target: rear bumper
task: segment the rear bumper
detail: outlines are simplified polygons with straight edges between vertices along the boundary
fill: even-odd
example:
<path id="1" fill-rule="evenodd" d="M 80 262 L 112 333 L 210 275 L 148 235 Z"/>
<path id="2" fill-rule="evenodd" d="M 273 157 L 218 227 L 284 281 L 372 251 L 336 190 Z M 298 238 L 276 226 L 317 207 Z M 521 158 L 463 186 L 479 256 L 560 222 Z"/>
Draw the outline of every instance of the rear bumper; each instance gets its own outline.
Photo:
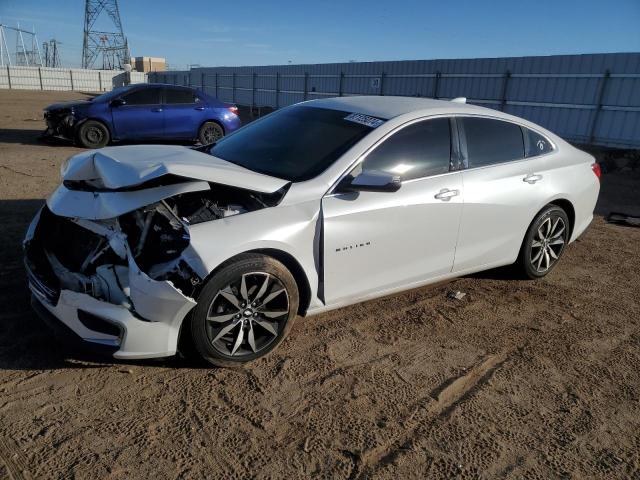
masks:
<path id="1" fill-rule="evenodd" d="M 221 120 L 225 131 L 225 136 L 233 132 L 242 126 L 242 123 L 239 116 L 232 113 L 230 114 L 225 114 Z"/>

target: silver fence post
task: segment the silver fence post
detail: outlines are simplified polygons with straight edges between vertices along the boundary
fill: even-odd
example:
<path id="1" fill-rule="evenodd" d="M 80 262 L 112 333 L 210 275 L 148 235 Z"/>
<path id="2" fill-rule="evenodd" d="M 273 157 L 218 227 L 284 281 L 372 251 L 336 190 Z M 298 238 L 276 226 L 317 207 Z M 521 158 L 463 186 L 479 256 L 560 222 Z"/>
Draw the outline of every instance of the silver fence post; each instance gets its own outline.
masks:
<path id="1" fill-rule="evenodd" d="M 309 76 L 308 72 L 305 72 L 304 77 L 303 95 L 303 99 L 305 102 L 308 98 L 308 80 Z"/>
<path id="2" fill-rule="evenodd" d="M 611 73 L 608 68 L 603 75 L 598 94 L 598 98 L 595 112 L 594 113 L 590 131 L 589 140 L 591 144 L 595 141 L 595 135 L 599 117 L 603 106 L 604 96 L 606 92 L 606 88 L 611 75 Z"/>
<path id="3" fill-rule="evenodd" d="M 99 91 L 102 91 L 103 87 L 102 86 L 102 78 L 101 71 L 98 71 L 99 88 Z"/>
<path id="4" fill-rule="evenodd" d="M 504 111 L 507 103 L 508 84 L 511 77 L 511 73 L 508 69 L 504 74 L 503 81 L 501 97 L 501 110 Z"/>
<path id="5" fill-rule="evenodd" d="M 201 90 L 204 91 L 205 91 L 205 75 L 204 71 L 201 75 Z"/>
<path id="6" fill-rule="evenodd" d="M 344 96 L 343 95 L 343 88 L 344 72 L 341 71 L 340 73 L 339 80 L 339 87 L 338 92 L 340 97 Z M 382 81 L 381 84 L 382 86 Z"/>
<path id="7" fill-rule="evenodd" d="M 232 103 L 235 103 L 236 101 L 236 74 L 234 71 L 232 74 Z"/>
<path id="8" fill-rule="evenodd" d="M 254 71 L 252 74 L 252 91 L 251 110 L 251 116 L 253 116 L 253 111 L 255 107 L 255 101 L 256 85 L 256 81 L 255 83 L 256 78 L 256 74 Z"/>
<path id="9" fill-rule="evenodd" d="M 441 72 L 437 70 L 434 81 L 433 97 L 434 99 L 438 99 L 438 93 L 440 80 L 441 76 Z"/>
<path id="10" fill-rule="evenodd" d="M 42 76 L 41 67 L 38 67 L 39 80 L 40 84 L 41 90 L 43 90 L 43 83 Z"/>
<path id="11" fill-rule="evenodd" d="M 12 84 L 11 80 L 10 67 L 11 66 L 7 65 L 7 73 L 8 85 L 9 89 L 12 89 Z"/>
<path id="12" fill-rule="evenodd" d="M 384 94 L 384 80 L 386 75 L 385 72 L 382 72 L 380 76 L 380 91 L 379 95 L 383 96 Z"/>
<path id="13" fill-rule="evenodd" d="M 69 71 L 70 72 L 70 76 L 71 90 L 73 91 L 74 89 L 73 76 L 71 68 Z"/>

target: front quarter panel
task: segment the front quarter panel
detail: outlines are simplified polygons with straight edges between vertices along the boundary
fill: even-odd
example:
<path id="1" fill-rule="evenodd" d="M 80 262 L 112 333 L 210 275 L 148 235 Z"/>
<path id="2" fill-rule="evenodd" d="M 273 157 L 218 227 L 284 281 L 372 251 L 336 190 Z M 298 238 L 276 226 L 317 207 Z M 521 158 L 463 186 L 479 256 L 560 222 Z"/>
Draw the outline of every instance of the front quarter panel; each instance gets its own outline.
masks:
<path id="1" fill-rule="evenodd" d="M 182 256 L 196 269 L 201 276 L 208 276 L 223 263 L 233 257 L 242 253 L 259 250 L 272 249 L 287 253 L 297 261 L 304 271 L 312 293 L 311 307 L 320 306 L 321 302 L 317 299 L 319 273 L 320 211 L 319 199 L 294 205 L 268 208 L 209 222 L 194 225 L 189 228 L 191 243 L 190 248 Z"/>

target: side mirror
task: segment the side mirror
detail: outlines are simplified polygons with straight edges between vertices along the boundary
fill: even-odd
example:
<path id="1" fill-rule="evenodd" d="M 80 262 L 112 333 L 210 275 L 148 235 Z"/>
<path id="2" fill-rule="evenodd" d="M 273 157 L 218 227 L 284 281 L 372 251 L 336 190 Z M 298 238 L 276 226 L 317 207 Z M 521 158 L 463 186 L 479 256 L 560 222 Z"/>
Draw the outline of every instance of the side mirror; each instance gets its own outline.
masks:
<path id="1" fill-rule="evenodd" d="M 111 107 L 119 107 L 125 105 L 126 105 L 126 101 L 124 99 L 120 98 L 116 98 L 111 101 L 110 104 Z"/>
<path id="2" fill-rule="evenodd" d="M 355 177 L 349 176 L 345 177 L 339 184 L 336 190 L 339 192 L 355 192 L 359 191 L 382 192 L 395 192 L 399 190 L 401 186 L 401 178 L 385 172 L 375 171 L 365 171 Z"/>

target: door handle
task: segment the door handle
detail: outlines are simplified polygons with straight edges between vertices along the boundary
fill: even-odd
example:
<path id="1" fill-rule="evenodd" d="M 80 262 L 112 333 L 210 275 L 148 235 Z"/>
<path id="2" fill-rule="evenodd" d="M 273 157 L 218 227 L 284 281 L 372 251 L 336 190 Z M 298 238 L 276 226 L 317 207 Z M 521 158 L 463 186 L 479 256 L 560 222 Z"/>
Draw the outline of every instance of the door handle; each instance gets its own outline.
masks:
<path id="1" fill-rule="evenodd" d="M 433 197 L 435 198 L 444 201 L 449 201 L 451 198 L 456 196 L 460 194 L 460 191 L 458 190 L 443 189 Z"/>
<path id="2" fill-rule="evenodd" d="M 197 107 L 194 107 L 194 110 L 200 111 L 204 111 L 205 109 L 205 107 L 201 106 Z"/>
<path id="3" fill-rule="evenodd" d="M 164 110 L 161 108 L 154 108 L 150 111 L 155 112 L 161 112 Z"/>
<path id="4" fill-rule="evenodd" d="M 523 181 L 530 184 L 534 184 L 539 181 L 542 180 L 543 176 L 542 175 L 534 174 L 529 174 L 523 178 Z"/>

